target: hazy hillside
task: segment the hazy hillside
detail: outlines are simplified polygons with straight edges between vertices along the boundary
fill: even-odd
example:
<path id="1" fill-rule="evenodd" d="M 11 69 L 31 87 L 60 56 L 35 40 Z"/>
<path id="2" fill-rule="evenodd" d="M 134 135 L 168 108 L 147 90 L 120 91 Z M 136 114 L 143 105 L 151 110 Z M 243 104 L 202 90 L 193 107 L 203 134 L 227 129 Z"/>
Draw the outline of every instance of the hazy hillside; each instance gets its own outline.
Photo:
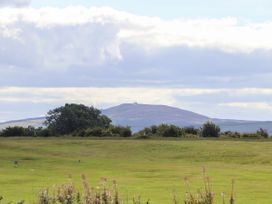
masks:
<path id="1" fill-rule="evenodd" d="M 187 126 L 192 125 L 197 126 L 202 124 L 209 119 L 208 117 L 195 113 L 177 108 L 163 105 L 158 105 L 136 104 L 121 104 L 121 105 L 110 108 L 103 111 L 103 113 L 112 119 L 114 124 L 118 125 L 118 124 L 130 126 L 134 131 L 139 130 L 143 128 L 148 126 L 162 124 L 162 123 L 178 125 L 179 126 Z"/>
<path id="2" fill-rule="evenodd" d="M 268 134 L 272 135 L 272 121 L 252 121 L 238 120 L 234 120 L 216 119 L 212 119 L 212 121 L 219 125 L 222 131 L 227 131 L 227 130 L 231 131 L 248 132 L 254 132 L 259 129 L 261 128 L 265 129 L 270 133 Z"/>
<path id="3" fill-rule="evenodd" d="M 154 125 L 162 124 L 163 123 L 168 124 L 172 124 L 183 127 L 186 126 L 192 126 L 199 127 L 205 122 L 210 120 L 214 122 L 220 126 L 222 131 L 230 130 L 232 131 L 249 132 L 253 132 L 261 128 L 267 129 L 269 133 L 272 134 L 272 121 L 251 121 L 237 120 L 219 119 L 215 119 L 189 111 L 173 107 L 162 105 L 135 104 L 122 104 L 120 105 L 103 110 L 102 113 L 106 115 L 112 119 L 113 124 L 117 125 L 130 126 L 134 132 L 149 126 Z M 36 118 L 21 120 L 5 122 L 6 123 L 0 123 L 0 129 L 10 126 L 21 126 L 26 127 L 30 125 L 36 127 L 43 126 L 44 117 L 39 117 L 41 118 Z"/>
<path id="4" fill-rule="evenodd" d="M 18 120 L 3 122 L 5 123 L 0 123 L 0 129 L 1 129 L 11 126 L 11 127 L 14 126 L 19 126 L 26 127 L 31 126 L 36 127 L 40 127 L 44 126 L 43 124 L 45 120 L 45 117 L 41 117 L 37 118 L 34 118 Z"/>

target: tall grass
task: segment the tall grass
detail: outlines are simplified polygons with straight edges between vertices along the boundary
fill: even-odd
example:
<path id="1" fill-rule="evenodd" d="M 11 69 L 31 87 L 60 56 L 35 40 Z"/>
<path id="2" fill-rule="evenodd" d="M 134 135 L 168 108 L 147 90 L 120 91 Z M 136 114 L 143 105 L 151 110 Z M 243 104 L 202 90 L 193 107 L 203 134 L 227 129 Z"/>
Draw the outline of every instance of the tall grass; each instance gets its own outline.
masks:
<path id="1" fill-rule="evenodd" d="M 82 181 L 83 191 L 77 190 L 71 181 L 65 184 L 59 186 L 52 189 L 46 188 L 40 191 L 34 204 L 152 204 L 149 200 L 143 202 L 140 196 L 131 198 L 131 200 L 124 200 L 120 195 L 118 189 L 117 182 L 113 181 L 110 185 L 107 178 L 101 178 L 101 181 L 99 185 L 95 187 L 91 187 L 86 179 L 85 175 L 82 175 Z M 203 168 L 203 186 L 196 191 L 197 192 L 192 192 L 190 186 L 189 179 L 187 178 L 184 179 L 186 188 L 185 197 L 183 201 L 179 202 L 175 193 L 174 194 L 171 204 L 182 204 L 180 203 L 189 204 L 219 204 L 215 202 L 215 194 L 212 189 L 210 178 L 206 174 L 205 168 Z M 230 198 L 228 203 L 225 200 L 225 193 L 221 193 L 222 199 L 222 204 L 234 204 L 234 181 L 232 181 Z M 0 204 L 11 204 L 11 202 L 5 202 L 2 196 L 0 196 Z M 23 204 L 24 200 L 16 203 L 17 204 Z"/>
<path id="2" fill-rule="evenodd" d="M 99 186 L 95 187 L 90 187 L 85 176 L 86 175 L 82 175 L 82 181 L 83 191 L 82 193 L 75 188 L 71 181 L 67 184 L 59 186 L 56 190 L 50 193 L 48 189 L 41 190 L 38 196 L 38 198 L 35 204 L 119 204 L 124 203 L 119 196 L 119 194 L 116 181 L 113 181 L 111 187 L 108 183 L 107 178 L 101 178 L 101 182 Z M 134 204 L 139 203 L 135 200 Z"/>
<path id="3" fill-rule="evenodd" d="M 190 188 L 190 184 L 188 178 L 185 178 L 185 184 L 187 189 L 184 203 L 187 204 L 215 204 L 215 194 L 212 189 L 212 187 L 209 176 L 206 175 L 206 171 L 204 167 L 203 169 L 203 186 L 205 186 L 201 188 L 195 193 L 193 193 Z M 232 180 L 232 183 L 231 194 L 229 202 L 230 204 L 234 204 L 234 180 Z M 221 195 L 222 199 L 222 204 L 226 204 L 225 198 L 225 194 L 223 191 Z"/>

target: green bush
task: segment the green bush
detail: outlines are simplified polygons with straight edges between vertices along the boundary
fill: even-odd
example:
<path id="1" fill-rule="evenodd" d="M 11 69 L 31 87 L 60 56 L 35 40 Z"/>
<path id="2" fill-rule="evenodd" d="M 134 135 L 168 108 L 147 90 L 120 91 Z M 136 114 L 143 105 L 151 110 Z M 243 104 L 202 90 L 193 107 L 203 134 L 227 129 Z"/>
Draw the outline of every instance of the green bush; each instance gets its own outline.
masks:
<path id="1" fill-rule="evenodd" d="M 8 127 L 4 129 L 0 132 L 0 136 L 5 137 L 42 137 L 57 136 L 53 131 L 47 128 L 43 128 L 41 127 L 37 128 L 30 126 L 29 126 L 26 128 L 18 126 L 13 126 L 15 127 Z"/>
<path id="2" fill-rule="evenodd" d="M 16 126 L 14 127 L 8 127 L 2 130 L 1 132 L 1 136 L 8 137 L 22 136 L 26 136 L 26 129 L 22 127 Z"/>
<path id="3" fill-rule="evenodd" d="M 269 138 L 269 134 L 268 134 L 267 130 L 265 130 L 261 128 L 255 133 L 261 137 L 265 138 Z"/>
<path id="4" fill-rule="evenodd" d="M 262 129 L 260 129 L 254 133 L 242 133 L 235 131 L 236 132 L 229 131 L 225 131 L 227 132 L 222 133 L 220 137 L 225 138 L 232 138 L 249 139 L 256 139 L 269 138 L 269 135 L 266 130 L 265 130 L 261 128 Z"/>
<path id="5" fill-rule="evenodd" d="M 111 126 L 109 129 L 112 134 L 117 136 L 124 137 L 130 137 L 132 136 L 132 132 L 130 128 L 131 127 L 116 126 Z"/>
<path id="6" fill-rule="evenodd" d="M 96 127 L 92 128 L 82 129 L 77 131 L 73 133 L 73 136 L 88 137 L 130 137 L 132 136 L 132 132 L 130 128 L 129 127 L 115 126 L 111 126 L 108 128 Z"/>
<path id="7" fill-rule="evenodd" d="M 200 132 L 201 132 L 201 136 L 204 137 L 219 137 L 220 133 L 220 127 L 215 124 L 211 122 L 208 122 L 204 124 L 203 125 Z"/>
<path id="8" fill-rule="evenodd" d="M 183 129 L 185 134 L 196 135 L 198 135 L 199 131 L 199 129 L 192 126 L 188 126 L 190 127 L 184 127 Z"/>
<path id="9" fill-rule="evenodd" d="M 142 130 L 141 130 L 134 135 L 139 138 L 142 137 L 183 137 L 185 134 L 184 130 L 178 126 L 165 124 L 160 124 L 162 125 L 147 127 Z"/>
<path id="10" fill-rule="evenodd" d="M 181 137 L 182 133 L 182 131 L 179 127 L 172 125 L 167 125 L 163 124 L 159 126 L 158 127 L 158 134 L 162 136 L 163 137 Z"/>

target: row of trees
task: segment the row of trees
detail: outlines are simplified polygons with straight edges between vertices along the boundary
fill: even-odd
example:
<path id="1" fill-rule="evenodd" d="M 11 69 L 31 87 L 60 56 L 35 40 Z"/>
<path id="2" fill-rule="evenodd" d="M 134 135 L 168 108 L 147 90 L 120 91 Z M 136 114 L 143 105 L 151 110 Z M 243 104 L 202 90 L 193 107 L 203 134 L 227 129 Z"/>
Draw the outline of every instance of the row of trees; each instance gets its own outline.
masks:
<path id="1" fill-rule="evenodd" d="M 206 122 L 201 128 L 189 127 L 185 127 L 183 128 L 173 125 L 162 124 L 158 126 L 154 125 L 148 128 L 145 128 L 137 133 L 136 134 L 137 137 L 143 137 L 141 138 L 150 137 L 219 137 L 220 133 L 220 129 L 218 126 L 211 122 Z"/>
<path id="2" fill-rule="evenodd" d="M 20 127 L 9 127 L 1 131 L 0 134 L 2 136 L 10 137 L 15 136 L 39 136 L 43 137 L 54 136 L 71 135 L 85 137 L 94 136 L 98 137 L 109 136 L 113 136 L 128 137 L 132 136 L 132 132 L 129 127 L 115 126 L 111 124 L 111 119 L 106 116 L 101 114 L 101 111 L 93 107 L 89 107 L 81 104 L 65 104 L 65 105 L 49 111 L 47 114 L 45 124 L 44 122 L 45 127 L 41 128 L 36 128 L 29 126 L 28 128 Z"/>
<path id="3" fill-rule="evenodd" d="M 44 128 L 36 128 L 29 126 L 28 128 L 18 127 L 8 127 L 0 132 L 0 136 L 10 137 L 15 136 L 38 136 L 42 137 L 68 135 L 84 137 L 89 137 L 93 136 L 98 137 L 129 137 L 133 135 L 130 127 L 115 126 L 110 123 L 112 123 L 111 119 L 106 116 L 101 114 L 101 111 L 95 108 L 79 104 L 65 104 L 65 105 L 49 111 L 47 115 Z M 266 130 L 261 129 L 254 133 L 241 133 L 228 131 L 223 133 L 220 132 L 220 127 L 211 122 L 207 122 L 201 128 L 189 127 L 181 128 L 174 125 L 163 124 L 146 128 L 136 133 L 135 136 L 140 138 L 149 137 L 213 137 L 217 137 L 221 136 L 231 138 L 268 138 L 269 136 Z"/>

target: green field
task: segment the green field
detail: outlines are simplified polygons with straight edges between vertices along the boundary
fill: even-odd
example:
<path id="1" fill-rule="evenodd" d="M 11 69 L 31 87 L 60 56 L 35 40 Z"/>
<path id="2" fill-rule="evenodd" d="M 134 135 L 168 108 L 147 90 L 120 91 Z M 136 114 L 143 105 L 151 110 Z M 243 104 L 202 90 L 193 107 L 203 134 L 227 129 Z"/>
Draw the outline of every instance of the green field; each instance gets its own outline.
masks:
<path id="1" fill-rule="evenodd" d="M 60 139 L 53 138 L 47 139 L 23 139 L 0 139 L 0 194 L 9 200 L 15 201 L 23 199 L 28 203 L 32 203 L 37 192 L 43 187 L 49 187 L 66 182 L 70 174 L 76 185 L 80 185 L 80 177 L 83 172 L 91 184 L 96 185 L 101 177 L 118 180 L 121 192 L 124 196 L 141 195 L 143 199 L 150 198 L 153 204 L 170 204 L 173 191 L 176 191 L 181 200 L 184 196 L 184 177 L 188 177 L 192 184 L 191 189 L 195 189 L 202 184 L 201 170 L 202 166 L 206 167 L 212 181 L 214 189 L 218 195 L 223 191 L 229 194 L 232 178 L 236 181 L 236 204 L 272 204 L 272 141 L 234 141 L 212 140 L 120 140 Z M 19 167 L 14 167 L 14 160 L 19 160 Z"/>

